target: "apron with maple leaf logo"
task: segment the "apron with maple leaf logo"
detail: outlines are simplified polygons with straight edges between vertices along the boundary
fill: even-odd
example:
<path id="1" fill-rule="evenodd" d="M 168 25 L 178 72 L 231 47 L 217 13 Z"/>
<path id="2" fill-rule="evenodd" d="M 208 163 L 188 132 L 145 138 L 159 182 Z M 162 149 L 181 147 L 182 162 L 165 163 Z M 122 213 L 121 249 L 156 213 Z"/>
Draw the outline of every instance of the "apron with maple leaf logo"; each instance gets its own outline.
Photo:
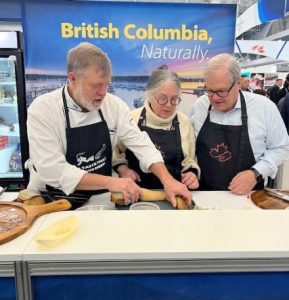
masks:
<path id="1" fill-rule="evenodd" d="M 242 124 L 238 126 L 232 125 L 223 125 L 214 123 L 210 121 L 210 116 L 211 104 L 209 107 L 207 117 L 200 131 L 196 141 L 196 153 L 199 165 L 201 169 L 200 190 L 228 190 L 228 186 L 235 175 L 240 172 L 246 170 L 248 170 L 256 163 L 250 142 L 249 137 L 247 121 L 248 118 L 245 100 L 243 95 L 240 91 L 241 103 L 241 114 Z M 264 181 L 263 181 L 255 185 L 254 189 L 261 189 L 264 185 Z"/>

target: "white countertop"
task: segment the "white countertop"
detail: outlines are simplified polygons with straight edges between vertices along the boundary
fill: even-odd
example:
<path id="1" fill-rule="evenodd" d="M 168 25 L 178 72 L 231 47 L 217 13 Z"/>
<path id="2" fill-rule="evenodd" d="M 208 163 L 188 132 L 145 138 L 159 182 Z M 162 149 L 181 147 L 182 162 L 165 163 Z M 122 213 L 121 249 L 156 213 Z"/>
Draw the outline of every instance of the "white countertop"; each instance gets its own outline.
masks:
<path id="1" fill-rule="evenodd" d="M 101 261 L 110 260 L 160 260 L 213 259 L 244 259 L 289 258 L 289 210 L 261 210 L 252 203 L 249 196 L 237 196 L 227 192 L 193 192 L 193 197 L 197 205 L 203 209 L 186 211 L 172 210 L 144 211 L 117 210 L 109 211 L 70 211 L 53 213 L 40 217 L 27 233 L 8 243 L 0 246 L 0 261 L 9 259 L 20 260 L 22 254 L 22 259 L 28 261 L 82 261 L 97 260 Z M 69 237 L 60 244 L 53 248 L 42 247 L 32 239 L 35 233 L 71 214 L 75 214 L 79 222 L 77 230 Z M 94 199 L 93 204 L 103 202 L 100 195 Z"/>
<path id="2" fill-rule="evenodd" d="M 195 201 L 196 205 L 204 209 L 208 209 L 212 210 L 216 209 L 227 210 L 235 209 L 240 210 L 248 210 L 255 209 L 260 210 L 260 208 L 255 205 L 251 200 L 249 195 L 235 195 L 227 191 L 194 191 L 193 194 L 193 200 Z"/>
<path id="3" fill-rule="evenodd" d="M 95 260 L 118 259 L 202 259 L 219 258 L 223 259 L 240 258 L 289 257 L 289 211 L 226 210 L 178 211 L 161 210 L 163 211 L 85 211 L 76 213 L 79 221 L 79 227 L 73 235 L 56 247 L 51 249 L 42 247 L 32 240 L 24 252 L 24 260 Z M 74 212 L 62 212 L 55 214 L 50 214 L 44 221 L 38 229 L 44 228 L 55 221 Z"/>
<path id="4" fill-rule="evenodd" d="M 25 249 L 35 234 L 37 230 L 40 226 L 41 224 L 47 216 L 48 215 L 46 215 L 39 218 L 34 222 L 33 226 L 29 229 L 23 234 L 7 243 L 0 245 L 0 264 L 1 262 L 12 261 L 18 261 L 22 260 L 22 255 Z"/>
<path id="5" fill-rule="evenodd" d="M 173 210 L 143 211 L 97 211 L 61 212 L 48 215 L 41 225 L 38 230 L 45 228 L 50 224 L 70 214 L 76 214 L 79 221 L 79 226 L 74 234 L 54 248 L 47 248 L 39 245 L 32 240 L 23 253 L 24 260 L 34 261 L 105 260 L 142 260 L 227 259 L 270 258 L 289 258 L 289 210 L 262 210 L 253 205 L 250 199 L 246 196 L 235 196 L 228 192 L 193 192 L 196 204 L 209 209 L 181 211 Z M 222 209 L 227 205 L 229 209 Z"/>
<path id="6" fill-rule="evenodd" d="M 227 191 L 193 191 L 193 199 L 199 208 L 208 209 L 261 209 L 255 205 L 251 200 L 249 195 L 234 195 Z M 85 203 L 85 206 L 89 206 L 98 204 L 102 204 L 107 205 L 111 204 L 110 199 L 110 193 L 104 193 L 106 194 L 92 196 L 89 201 Z M 162 205 L 162 208 L 170 208 L 170 204 L 165 204 L 167 205 Z"/>

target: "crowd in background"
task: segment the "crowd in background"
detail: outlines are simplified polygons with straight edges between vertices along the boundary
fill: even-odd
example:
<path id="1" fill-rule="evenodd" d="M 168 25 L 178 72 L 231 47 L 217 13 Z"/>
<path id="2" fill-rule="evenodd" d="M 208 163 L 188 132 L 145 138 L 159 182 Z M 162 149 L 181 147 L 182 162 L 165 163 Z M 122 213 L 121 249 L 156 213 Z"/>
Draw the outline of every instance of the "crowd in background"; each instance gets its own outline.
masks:
<path id="1" fill-rule="evenodd" d="M 241 80 L 241 90 L 244 91 L 251 92 L 262 95 L 267 97 L 276 104 L 280 112 L 286 127 L 288 133 L 289 135 L 289 75 L 288 73 L 284 81 L 280 78 L 276 78 L 274 85 L 270 87 L 267 89 L 260 88 L 252 89 L 252 87 L 250 79 L 247 75 L 242 75 Z"/>

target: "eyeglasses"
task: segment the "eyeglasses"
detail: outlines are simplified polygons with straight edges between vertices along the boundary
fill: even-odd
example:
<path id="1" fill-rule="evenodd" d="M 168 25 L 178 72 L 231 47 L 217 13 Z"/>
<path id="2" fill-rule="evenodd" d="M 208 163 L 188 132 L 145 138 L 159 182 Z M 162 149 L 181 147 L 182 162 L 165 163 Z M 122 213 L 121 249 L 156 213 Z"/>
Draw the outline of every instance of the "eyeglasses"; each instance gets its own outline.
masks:
<path id="1" fill-rule="evenodd" d="M 220 97 L 227 97 L 232 89 L 236 82 L 234 81 L 229 89 L 224 91 L 223 90 L 217 91 L 210 90 L 206 89 L 203 90 L 205 95 L 210 96 L 208 97 L 213 97 L 214 94 L 218 95 Z"/>
<path id="2" fill-rule="evenodd" d="M 154 95 L 155 98 L 160 105 L 164 105 L 168 103 L 170 100 L 170 104 L 172 105 L 176 105 L 180 103 L 181 102 L 181 98 L 179 97 L 173 97 L 169 99 L 168 97 L 161 95 L 163 96 L 157 97 Z"/>

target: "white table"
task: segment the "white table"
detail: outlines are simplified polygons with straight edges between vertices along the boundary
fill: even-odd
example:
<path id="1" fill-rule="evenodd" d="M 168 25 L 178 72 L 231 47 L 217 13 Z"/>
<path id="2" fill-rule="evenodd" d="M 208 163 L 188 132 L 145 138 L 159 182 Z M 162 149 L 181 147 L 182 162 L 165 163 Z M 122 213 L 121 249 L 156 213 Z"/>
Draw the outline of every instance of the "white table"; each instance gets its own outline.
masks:
<path id="1" fill-rule="evenodd" d="M 24 291 L 19 299 L 55 299 L 95 299 L 95 294 L 106 299 L 128 299 L 132 297 L 124 287 L 130 286 L 139 294 L 150 292 L 146 299 L 159 299 L 159 292 L 165 300 L 167 293 L 176 299 L 180 297 L 180 293 L 185 293 L 184 298 L 193 293 L 196 297 L 204 292 L 197 289 L 205 285 L 208 298 L 216 298 L 225 289 L 229 298 L 235 290 L 248 292 L 253 285 L 266 284 L 267 290 L 250 291 L 254 300 L 276 291 L 281 293 L 279 298 L 289 296 L 289 290 L 284 290 L 273 280 L 275 276 L 282 278 L 282 286 L 289 287 L 289 211 L 261 210 L 253 204 L 248 196 L 237 196 L 227 192 L 193 192 L 193 199 L 201 210 L 180 211 L 176 210 L 142 211 L 71 211 L 54 213 L 41 217 L 28 232 L 7 244 L 0 246 L 0 256 L 22 262 L 22 271 L 25 275 L 21 279 Z M 77 230 L 73 235 L 54 248 L 43 248 L 31 239 L 35 233 L 45 228 L 50 224 L 71 214 L 75 214 L 79 222 Z M 109 200 L 109 195 L 93 197 L 89 204 L 104 203 Z M 232 279 L 237 286 L 231 287 L 224 284 Z M 122 282 L 120 287 L 114 288 L 118 282 Z M 216 279 L 218 284 L 213 283 Z"/>
<path id="2" fill-rule="evenodd" d="M 150 276 L 139 280 L 149 280 L 154 277 L 164 289 L 169 289 L 162 276 L 176 276 L 175 281 L 179 283 L 178 275 L 183 274 L 193 284 L 196 279 L 193 274 L 206 274 L 206 280 L 210 280 L 209 273 L 216 273 L 217 277 L 224 272 L 228 274 L 242 276 L 248 272 L 253 276 L 254 272 L 266 272 L 267 281 L 273 282 L 271 276 L 281 271 L 284 277 L 289 274 L 289 211 L 262 210 L 255 206 L 247 196 L 235 196 L 228 192 L 193 192 L 194 200 L 203 210 L 178 211 L 174 210 L 146 211 L 99 211 L 61 212 L 48 215 L 37 230 L 45 228 L 50 224 L 70 214 L 76 214 L 79 221 L 79 227 L 73 235 L 58 246 L 52 249 L 40 247 L 36 242 L 30 241 L 23 253 L 23 260 L 28 262 L 29 272 L 33 279 L 32 285 L 37 296 L 41 299 L 43 286 L 55 285 L 55 290 L 64 283 L 72 281 L 70 287 L 65 289 L 65 293 L 72 289 L 74 294 L 61 296 L 71 297 L 79 292 L 86 282 L 85 276 L 91 275 L 90 280 L 90 287 L 103 279 L 103 287 L 107 279 L 103 274 L 108 274 L 116 276 L 110 290 L 118 280 L 124 280 L 125 284 L 129 284 L 132 277 L 126 283 L 127 277 L 133 274 L 140 274 Z M 259 278 L 256 274 L 251 280 L 259 282 Z M 181 291 L 184 287 L 179 285 L 174 288 Z M 97 293 L 108 293 L 98 288 Z M 243 285 L 243 278 L 238 284 Z M 115 294 L 111 299 L 118 298 Z M 280 286 L 274 287 L 280 291 Z M 47 295 L 50 290 L 44 290 Z M 140 282 L 134 283 L 139 287 Z M 78 274 L 77 280 L 73 280 Z M 81 280 L 81 286 L 77 285 Z M 94 204 L 99 202 L 95 199 Z"/>

